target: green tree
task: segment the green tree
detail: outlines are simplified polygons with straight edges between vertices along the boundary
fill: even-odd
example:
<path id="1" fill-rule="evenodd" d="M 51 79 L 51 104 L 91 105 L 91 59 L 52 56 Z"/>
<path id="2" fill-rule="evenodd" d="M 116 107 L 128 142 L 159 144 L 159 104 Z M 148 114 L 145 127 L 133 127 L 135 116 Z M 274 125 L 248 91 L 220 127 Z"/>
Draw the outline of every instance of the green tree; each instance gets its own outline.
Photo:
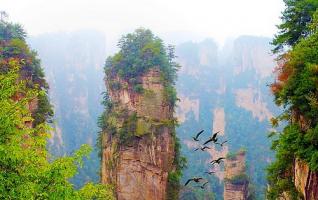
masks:
<path id="1" fill-rule="evenodd" d="M 306 22 L 304 30 L 308 30 L 308 34 L 303 35 L 299 38 L 294 43 L 290 43 L 291 47 L 289 51 L 285 52 L 280 58 L 278 67 L 276 68 L 277 76 L 276 80 L 271 86 L 272 91 L 275 96 L 275 100 L 276 104 L 285 108 L 283 113 L 271 121 L 274 127 L 279 126 L 279 122 L 283 122 L 287 124 L 282 131 L 270 133 L 270 137 L 273 137 L 272 149 L 276 151 L 276 159 L 268 168 L 268 180 L 270 186 L 267 195 L 267 199 L 276 199 L 287 193 L 293 198 L 297 199 L 301 198 L 295 187 L 293 176 L 293 164 L 296 159 L 300 159 L 306 162 L 312 171 L 318 171 L 318 142 L 318 91 L 317 87 L 318 79 L 318 36 L 316 16 L 318 12 L 316 6 L 315 13 L 311 13 L 310 23 Z M 306 5 L 312 7 L 317 5 L 317 1 L 308 1 L 313 4 Z M 295 18 L 302 18 L 296 14 Z M 298 3 L 307 1 L 297 1 Z"/>
<path id="2" fill-rule="evenodd" d="M 110 186 L 98 184 L 88 183 L 79 190 L 75 190 L 69 180 L 72 177 L 77 173 L 78 168 L 82 166 L 82 162 L 83 158 L 88 156 L 91 149 L 88 145 L 84 145 L 71 156 L 65 156 L 53 159 L 49 154 L 46 148 L 49 135 L 50 128 L 47 123 L 47 119 L 52 115 L 51 107 L 47 98 L 47 85 L 45 81 L 43 72 L 39 61 L 36 57 L 36 53 L 30 50 L 25 41 L 25 34 L 21 26 L 1 21 L 0 24 L 0 127 L 0 199 L 113 199 L 112 190 Z M 39 103 L 36 110 L 30 109 L 30 105 L 35 99 Z"/>
<path id="3" fill-rule="evenodd" d="M 107 58 L 105 65 L 105 71 L 108 78 L 114 78 L 111 76 L 117 75 L 122 78 L 130 82 L 131 84 L 136 85 L 138 84 L 138 78 L 144 73 L 150 69 L 150 68 L 159 67 L 163 77 L 166 85 L 172 84 L 174 86 L 176 78 L 176 73 L 179 67 L 179 65 L 174 61 L 176 57 L 174 53 L 174 47 L 170 45 L 167 47 L 165 47 L 162 40 L 154 35 L 150 30 L 142 28 L 138 28 L 135 32 L 125 35 L 119 40 L 118 45 L 120 51 L 113 56 Z M 142 91 L 139 87 L 137 91 Z"/>
<path id="4" fill-rule="evenodd" d="M 42 91 L 40 96 L 38 98 L 38 103 L 37 110 L 31 114 L 35 120 L 33 121 L 34 125 L 41 123 L 45 121 L 50 121 L 53 114 L 52 106 L 49 102 L 47 93 L 49 88 L 47 83 L 44 77 L 44 73 L 39 60 L 35 51 L 32 51 L 28 46 L 25 40 L 26 34 L 21 25 L 7 22 L 3 21 L 0 21 L 0 58 L 2 65 L 0 72 L 6 70 L 6 64 L 10 58 L 14 58 L 22 60 L 21 65 L 20 73 L 21 77 L 28 80 L 27 85 L 30 89 L 36 86 L 40 86 L 37 89 Z"/>
<path id="5" fill-rule="evenodd" d="M 275 45 L 274 52 L 276 53 L 280 51 L 285 47 L 291 47 L 297 43 L 303 38 L 308 37 L 312 32 L 308 26 L 313 20 L 313 15 L 318 7 L 318 0 L 284 0 L 286 7 L 281 16 L 282 22 L 281 24 L 277 26 L 279 30 L 278 34 L 275 37 L 273 41 L 273 45 Z"/>
<path id="6" fill-rule="evenodd" d="M 78 167 L 81 167 L 83 156 L 87 156 L 90 150 L 90 146 L 84 145 L 71 156 L 67 156 L 55 159 L 51 163 L 47 159 L 49 155 L 46 149 L 46 142 L 48 135 L 49 128 L 45 123 L 39 124 L 35 127 L 28 126 L 28 122 L 33 121 L 32 115 L 28 109 L 29 102 L 41 93 L 37 88 L 31 89 L 26 86 L 26 81 L 19 78 L 19 74 L 21 65 L 18 59 L 11 59 L 8 63 L 8 69 L 6 73 L 0 73 L 0 170 L 0 199 L 92 199 L 102 197 L 107 199 L 112 199 L 112 192 L 109 186 L 96 185 L 89 183 L 79 190 L 75 190 L 72 185 L 68 180 L 76 174 Z M 24 98 L 17 101 L 11 98 L 17 94 L 23 94 Z"/>

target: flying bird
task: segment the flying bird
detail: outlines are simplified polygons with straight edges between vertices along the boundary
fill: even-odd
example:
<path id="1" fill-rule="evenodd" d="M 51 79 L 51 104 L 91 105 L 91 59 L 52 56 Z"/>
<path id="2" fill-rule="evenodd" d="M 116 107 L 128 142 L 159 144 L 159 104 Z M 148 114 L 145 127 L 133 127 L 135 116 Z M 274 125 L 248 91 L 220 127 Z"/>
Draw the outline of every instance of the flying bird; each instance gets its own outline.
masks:
<path id="1" fill-rule="evenodd" d="M 204 179 L 200 177 L 193 177 L 195 178 L 188 179 L 186 183 L 185 182 L 185 187 L 187 185 L 192 181 L 196 182 L 197 183 L 198 183 L 202 180 Z"/>
<path id="2" fill-rule="evenodd" d="M 208 139 L 203 145 L 205 145 L 211 142 L 212 142 L 216 143 L 218 139 L 217 136 L 217 135 L 219 132 L 219 131 L 215 133 L 214 132 L 213 136 Z"/>
<path id="3" fill-rule="evenodd" d="M 199 141 L 198 137 L 205 131 L 203 130 L 200 131 L 200 133 L 199 131 L 195 137 L 192 137 L 194 141 Z"/>
<path id="4" fill-rule="evenodd" d="M 206 184 L 209 183 L 207 180 L 207 183 L 206 181 L 203 185 L 199 186 L 196 187 L 201 187 L 199 188 L 204 189 Z"/>
<path id="5" fill-rule="evenodd" d="M 201 151 L 205 151 L 205 149 L 212 149 L 210 147 L 206 146 L 198 148 L 197 148 L 193 151 L 196 151 L 200 149 Z"/>
<path id="6" fill-rule="evenodd" d="M 204 172 L 210 175 L 217 172 L 213 171 L 210 171 L 212 172 Z"/>
<path id="7" fill-rule="evenodd" d="M 219 164 L 224 160 L 222 159 L 226 159 L 223 157 L 221 157 L 215 160 L 213 160 L 210 162 L 213 166 L 215 164 Z"/>
<path id="8" fill-rule="evenodd" d="M 217 142 L 214 144 L 218 144 L 222 147 L 227 141 L 227 140 L 221 143 L 217 143 Z"/>

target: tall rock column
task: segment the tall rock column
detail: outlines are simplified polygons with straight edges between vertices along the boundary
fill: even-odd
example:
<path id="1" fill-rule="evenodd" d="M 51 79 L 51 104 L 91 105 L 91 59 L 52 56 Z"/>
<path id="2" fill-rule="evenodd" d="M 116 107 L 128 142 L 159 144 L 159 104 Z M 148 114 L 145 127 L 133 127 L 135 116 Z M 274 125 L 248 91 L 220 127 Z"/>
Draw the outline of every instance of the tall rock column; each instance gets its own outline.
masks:
<path id="1" fill-rule="evenodd" d="M 120 52 L 109 58 L 105 65 L 107 94 L 104 99 L 105 111 L 100 120 L 102 131 L 100 138 L 101 156 L 101 182 L 113 184 L 115 188 L 115 193 L 118 200 L 153 200 L 176 199 L 178 194 L 179 184 L 178 180 L 180 176 L 178 145 L 175 133 L 176 120 L 173 116 L 176 95 L 174 87 L 175 65 L 172 61 L 173 55 L 172 50 L 168 54 L 160 39 L 154 37 L 149 30 L 139 29 L 134 33 L 123 37 L 119 44 L 121 48 Z M 158 65 L 149 65 L 156 62 Z M 132 64 L 136 62 L 140 64 Z"/>
<path id="2" fill-rule="evenodd" d="M 128 127 L 136 130 L 128 130 L 134 132 L 121 132 L 119 137 L 113 136 L 112 134 L 106 133 L 103 139 L 102 160 L 102 183 L 112 183 L 116 185 L 116 192 L 118 200 L 149 199 L 157 200 L 165 199 L 167 184 L 168 172 L 173 169 L 174 151 L 174 142 L 171 133 L 171 129 L 165 125 L 172 117 L 172 111 L 167 104 L 165 104 L 163 92 L 163 86 L 160 82 L 160 71 L 153 69 L 146 73 L 140 80 L 145 91 L 141 94 L 134 92 L 128 83 L 119 79 L 116 80 L 122 85 L 126 85 L 129 87 L 116 90 L 112 90 L 109 85 L 109 82 L 106 83 L 109 92 L 110 98 L 115 105 L 113 109 L 114 113 L 111 114 L 110 120 L 116 121 L 116 129 L 120 132 L 124 125 L 136 127 Z M 117 119 L 114 115 L 118 115 Z"/>
<path id="3" fill-rule="evenodd" d="M 294 180 L 296 189 L 297 189 L 306 200 L 313 200 L 318 199 L 318 173 L 314 171 L 310 170 L 310 169 L 307 163 L 299 159 L 296 159 L 294 165 Z"/>
<path id="4" fill-rule="evenodd" d="M 248 196 L 248 178 L 245 172 L 245 153 L 244 151 L 240 151 L 236 154 L 229 154 L 225 162 L 225 179 L 224 188 L 224 200 L 246 200 Z"/>

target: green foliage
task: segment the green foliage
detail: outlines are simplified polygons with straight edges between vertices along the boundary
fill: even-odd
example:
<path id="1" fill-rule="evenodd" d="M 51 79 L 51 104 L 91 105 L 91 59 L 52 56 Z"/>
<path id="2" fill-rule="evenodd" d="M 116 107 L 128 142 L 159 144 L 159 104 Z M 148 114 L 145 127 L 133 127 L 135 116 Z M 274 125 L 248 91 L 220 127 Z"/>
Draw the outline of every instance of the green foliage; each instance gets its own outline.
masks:
<path id="1" fill-rule="evenodd" d="M 277 103 L 277 104 L 286 106 L 290 105 L 290 110 L 297 108 L 301 114 L 305 115 L 309 119 L 317 119 L 318 107 L 315 101 L 317 98 L 317 89 L 316 85 L 318 78 L 317 79 L 318 50 L 317 52 L 318 44 L 318 32 L 306 39 L 302 41 L 297 45 L 294 48 L 289 54 L 289 59 L 286 64 L 285 68 L 289 68 L 293 73 L 288 77 L 288 81 L 284 85 L 283 89 L 274 95 Z"/>
<path id="2" fill-rule="evenodd" d="M 230 152 L 226 155 L 226 159 L 232 160 L 236 160 L 236 156 L 239 154 L 245 154 L 247 150 L 245 149 L 247 148 L 242 147 L 236 152 Z"/>
<path id="3" fill-rule="evenodd" d="M 109 200 L 114 200 L 113 193 L 111 192 L 113 189 L 112 187 L 108 186 L 99 185 L 95 185 L 91 183 L 89 183 L 79 190 L 79 196 L 83 197 L 83 199 L 92 199 Z"/>
<path id="4" fill-rule="evenodd" d="M 237 174 L 237 175 L 229 179 L 227 178 L 226 177 L 225 182 L 230 182 L 232 184 L 237 185 L 241 185 L 246 184 L 250 182 L 248 175 L 244 173 L 240 173 L 242 174 Z M 235 152 L 230 152 L 226 155 L 226 159 L 229 160 L 236 160 L 238 155 L 243 154 L 245 154 L 246 150 L 247 149 L 242 148 Z M 235 165 L 235 163 L 233 163 L 234 166 L 231 167 L 234 167 Z"/>
<path id="5" fill-rule="evenodd" d="M 296 159 L 300 159 L 308 163 L 311 170 L 318 171 L 318 159 L 317 161 L 318 149 L 317 141 L 318 135 L 318 103 L 317 105 L 318 93 L 317 87 L 318 79 L 318 31 L 311 28 L 309 24 L 312 20 L 312 16 L 318 5 L 318 1 L 290 1 L 288 6 L 294 5 L 287 8 L 293 15 L 294 21 L 300 22 L 299 27 L 293 27 L 298 29 L 302 27 L 304 32 L 300 35 L 296 32 L 295 38 L 290 38 L 289 45 L 293 45 L 291 50 L 283 56 L 283 63 L 278 69 L 278 77 L 275 84 L 279 86 L 274 92 L 276 104 L 285 106 L 285 112 L 278 117 L 272 120 L 273 126 L 278 126 L 278 123 L 283 121 L 288 120 L 287 126 L 281 132 L 269 134 L 273 138 L 272 149 L 276 151 L 276 160 L 268 167 L 268 179 L 270 187 L 267 193 L 268 199 L 276 199 L 281 196 L 286 192 L 295 199 L 300 198 L 294 185 L 293 178 L 293 164 Z M 295 9 L 305 8 L 302 11 L 298 10 L 297 13 L 293 13 Z M 283 27 L 291 24 L 287 25 L 282 24 Z M 284 34 L 292 34 L 287 32 Z"/>
<path id="6" fill-rule="evenodd" d="M 137 127 L 137 114 L 135 113 L 128 113 L 127 109 L 117 110 L 113 109 L 116 107 L 115 105 L 111 100 L 107 92 L 103 92 L 103 98 L 102 105 L 103 103 L 105 109 L 103 113 L 99 118 L 98 121 L 98 125 L 101 130 L 98 137 L 96 147 L 97 145 L 98 149 L 102 149 L 102 141 L 103 135 L 109 135 L 118 136 L 119 142 L 121 144 L 127 144 L 134 135 L 135 135 Z"/>
<path id="7" fill-rule="evenodd" d="M 126 144 L 130 141 L 131 137 L 132 137 L 135 135 L 137 126 L 137 114 L 135 113 L 133 113 L 124 118 L 126 120 L 124 120 L 122 128 L 120 128 L 118 132 L 119 136 L 119 143 L 122 144 Z"/>
<path id="8" fill-rule="evenodd" d="M 15 24 L 2 21 L 0 21 L 0 40 L 3 41 L 7 41 L 12 39 L 15 38 L 22 40 L 24 40 L 26 36 L 26 33 L 20 24 Z"/>
<path id="9" fill-rule="evenodd" d="M 143 89 L 143 93 L 146 98 L 150 98 L 149 99 L 154 97 L 155 96 L 155 92 L 153 90 L 147 89 Z"/>
<path id="10" fill-rule="evenodd" d="M 138 93 L 142 93 L 144 90 L 142 84 L 137 84 L 133 86 L 133 91 Z"/>
<path id="11" fill-rule="evenodd" d="M 96 199 L 108 194 L 106 198 L 113 199 L 111 188 L 102 185 L 89 183 L 80 190 L 75 190 L 69 180 L 72 177 L 77 173 L 77 169 L 82 166 L 83 157 L 87 157 L 91 149 L 88 145 L 84 145 L 71 156 L 66 156 L 54 159 L 50 163 L 47 159 L 49 156 L 46 149 L 49 128 L 44 122 L 33 126 L 28 125 L 34 120 L 28 108 L 30 100 L 37 98 L 40 92 L 37 88 L 28 88 L 26 80 L 20 79 L 20 72 L 23 63 L 19 60 L 13 58 L 8 60 L 6 65 L 7 71 L 0 73 L 0 170 L 0 199 Z M 13 97 L 17 94 L 23 94 L 23 98 L 17 101 Z M 94 193 L 88 193 L 89 188 Z M 1 69 L 4 66 L 0 65 Z"/>
<path id="12" fill-rule="evenodd" d="M 317 0 L 284 0 L 286 7 L 282 14 L 282 24 L 278 25 L 279 33 L 275 37 L 272 43 L 276 46 L 273 52 L 277 52 L 281 50 L 286 46 L 293 46 L 298 43 L 301 39 L 305 38 L 312 33 L 309 25 L 313 20 L 313 16 L 318 7 L 318 3 Z"/>
<path id="13" fill-rule="evenodd" d="M 26 84 L 31 88 L 37 88 L 41 91 L 38 97 L 38 106 L 34 113 L 32 113 L 35 120 L 33 121 L 34 125 L 42 123 L 46 120 L 50 121 L 53 114 L 52 106 L 49 102 L 47 93 L 48 85 L 44 78 L 44 74 L 43 70 L 40 65 L 40 60 L 35 56 L 37 56 L 36 52 L 32 51 L 28 46 L 25 41 L 26 34 L 22 28 L 20 24 L 14 24 L 2 21 L 0 21 L 0 59 L 2 66 L 0 72 L 5 72 L 7 68 L 8 60 L 13 58 L 21 60 L 21 66 L 20 73 L 23 79 L 28 80 Z"/>
<path id="14" fill-rule="evenodd" d="M 38 103 L 37 108 L 33 114 L 32 114 L 34 119 L 35 119 L 33 123 L 35 124 L 39 124 L 44 122 L 46 121 L 51 123 L 52 122 L 51 118 L 52 118 L 54 114 L 50 103 L 48 97 L 48 95 L 43 89 L 39 94 L 37 98 L 38 99 Z"/>
<path id="15" fill-rule="evenodd" d="M 133 90 L 139 93 L 143 92 L 142 91 L 142 85 L 138 85 L 140 84 L 138 80 L 141 76 L 151 68 L 158 68 L 162 74 L 163 82 L 166 87 L 171 87 L 169 86 L 175 84 L 176 77 L 176 73 L 179 67 L 179 65 L 173 60 L 175 59 L 174 48 L 171 46 L 165 47 L 161 39 L 155 36 L 151 31 L 147 29 L 139 28 L 135 32 L 126 35 L 121 38 L 118 44 L 120 51 L 113 56 L 107 58 L 105 65 L 105 71 L 108 79 L 110 79 L 117 75 L 121 78 L 129 82 L 133 86 Z M 168 88 L 168 98 L 172 90 L 171 88 Z M 174 97 L 172 94 L 172 98 Z"/>
<path id="16" fill-rule="evenodd" d="M 249 178 L 245 173 L 243 174 L 239 174 L 235 176 L 230 179 L 225 179 L 225 181 L 227 181 L 231 183 L 232 184 L 237 185 L 241 185 L 245 184 L 249 182 Z"/>
<path id="17" fill-rule="evenodd" d="M 272 149 L 276 151 L 276 161 L 271 164 L 268 168 L 268 178 L 270 189 L 267 193 L 268 199 L 276 199 L 284 193 L 282 192 L 287 192 L 293 196 L 297 199 L 298 195 L 293 180 L 292 176 L 293 166 L 294 160 L 296 155 L 302 152 L 302 149 L 306 149 L 305 144 L 302 139 L 303 135 L 297 125 L 287 125 L 277 139 L 273 141 Z"/>
<path id="18" fill-rule="evenodd" d="M 103 137 L 107 136 L 105 135 L 107 134 L 114 135 L 116 132 L 116 127 L 109 123 L 109 118 L 111 117 L 110 113 L 111 113 L 114 106 L 113 102 L 111 102 L 111 100 L 107 92 L 103 92 L 102 95 L 103 95 L 103 99 L 101 103 L 104 107 L 104 110 L 102 114 L 98 119 L 98 126 L 100 129 L 97 140 L 96 145 L 95 145 L 98 150 L 99 157 L 101 160 L 101 152 L 103 148 Z"/>
<path id="19" fill-rule="evenodd" d="M 151 121 L 149 121 L 145 119 L 139 118 L 138 120 L 137 118 L 136 131 L 135 135 L 140 136 L 144 135 L 150 132 L 151 126 L 154 126 Z"/>
<path id="20" fill-rule="evenodd" d="M 182 156 L 180 151 L 181 147 L 180 141 L 178 137 L 176 136 L 176 132 L 174 131 L 172 131 L 172 135 L 174 140 L 174 150 L 175 154 L 174 159 L 174 163 L 176 167 L 176 170 L 180 170 L 180 171 L 185 168 L 186 168 L 187 164 L 187 162 L 186 158 Z"/>
<path id="21" fill-rule="evenodd" d="M 167 189 L 168 187 L 167 195 L 167 199 L 170 200 L 177 200 L 179 196 L 180 184 L 180 180 L 182 176 L 182 171 L 185 167 L 186 169 L 187 162 L 186 158 L 182 156 L 181 155 L 181 151 L 180 153 L 181 146 L 179 138 L 176 136 L 176 132 L 174 131 L 172 132 L 172 135 L 175 143 L 174 144 L 174 149 L 175 153 L 174 158 L 174 164 L 176 167 L 176 169 L 170 172 L 169 171 L 168 180 L 168 184 Z M 173 126 L 173 130 L 174 130 L 174 127 Z"/>
<path id="22" fill-rule="evenodd" d="M 170 200 L 177 200 L 179 195 L 180 185 L 180 180 L 182 173 L 178 170 L 176 171 L 169 172 L 168 177 L 168 184 L 167 199 Z"/>
<path id="23" fill-rule="evenodd" d="M 226 155 L 226 159 L 233 160 L 235 160 L 236 159 L 236 155 L 238 155 L 234 152 L 230 152 Z"/>
<path id="24" fill-rule="evenodd" d="M 171 86 L 166 86 L 164 92 L 165 97 L 167 102 L 171 105 L 175 105 L 178 99 L 177 97 L 177 93 L 175 87 Z"/>
<path id="25" fill-rule="evenodd" d="M 112 57 L 109 57 L 106 62 L 105 69 L 109 68 L 121 77 L 127 80 L 133 77 L 138 77 L 150 68 L 158 66 L 163 66 L 168 64 L 168 59 L 166 53 L 166 49 L 164 48 L 162 40 L 157 37 L 155 37 L 151 31 L 141 28 L 134 32 L 126 35 L 121 38 L 118 44 L 120 51 Z"/>

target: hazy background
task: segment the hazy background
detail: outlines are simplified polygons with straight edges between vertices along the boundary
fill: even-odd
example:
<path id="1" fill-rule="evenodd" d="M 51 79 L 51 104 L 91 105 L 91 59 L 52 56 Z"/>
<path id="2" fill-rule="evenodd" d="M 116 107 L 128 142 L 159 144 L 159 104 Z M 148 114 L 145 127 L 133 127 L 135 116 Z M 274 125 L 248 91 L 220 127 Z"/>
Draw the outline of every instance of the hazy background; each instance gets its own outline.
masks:
<path id="1" fill-rule="evenodd" d="M 272 70 L 275 64 L 270 45 L 273 36 L 277 31 L 275 25 L 280 23 L 279 15 L 283 8 L 283 0 L 173 0 L 114 0 L 110 1 L 100 0 L 56 0 L 52 1 L 40 0 L 0 0 L 0 10 L 4 10 L 10 15 L 10 21 L 21 23 L 29 34 L 28 43 L 38 52 L 50 86 L 50 97 L 55 113 L 54 131 L 49 144 L 50 152 L 55 155 L 62 155 L 72 152 L 85 142 L 94 146 L 98 135 L 97 118 L 104 111 L 100 103 L 102 98 L 101 92 L 105 91 L 103 66 L 106 58 L 117 50 L 116 44 L 121 35 L 128 33 L 139 27 L 149 28 L 166 43 L 175 44 L 177 58 L 182 67 L 179 72 L 176 86 L 180 100 L 176 114 L 180 123 L 177 133 L 182 145 L 182 153 L 188 158 L 189 166 L 184 172 L 182 181 L 203 171 L 209 170 L 208 161 L 244 147 L 247 151 L 247 172 L 251 178 L 251 185 L 256 191 L 256 196 L 260 199 L 264 199 L 264 191 L 266 187 L 266 175 L 264 170 L 273 158 L 267 134 L 270 130 L 269 119 L 279 112 L 266 85 L 272 81 Z M 208 137 L 211 132 L 221 131 L 222 140 L 229 140 L 225 148 L 214 148 L 198 155 L 192 152 L 196 145 L 191 140 L 192 133 L 202 129 L 206 130 L 204 137 Z M 99 157 L 95 148 L 90 160 L 85 162 L 85 166 L 73 180 L 77 187 L 89 180 L 99 181 Z M 209 188 L 219 200 L 223 198 L 223 167 L 217 168 L 217 175 L 209 177 L 210 184 Z M 187 194 L 198 199 L 203 199 L 202 191 L 191 191 Z"/>
<path id="2" fill-rule="evenodd" d="M 174 0 L 26 0 L 0 0 L 0 9 L 8 12 L 12 20 L 22 23 L 30 35 L 36 35 L 49 32 L 61 32 L 78 30 L 83 29 L 94 29 L 99 30 L 105 33 L 107 40 L 107 47 L 112 51 L 120 35 L 141 26 L 152 30 L 168 42 L 180 43 L 190 39 L 198 41 L 206 37 L 212 37 L 219 43 L 224 43 L 225 39 L 237 37 L 241 35 L 248 35 L 272 37 L 276 30 L 275 24 L 279 24 L 279 17 L 283 7 L 283 0 Z"/>

